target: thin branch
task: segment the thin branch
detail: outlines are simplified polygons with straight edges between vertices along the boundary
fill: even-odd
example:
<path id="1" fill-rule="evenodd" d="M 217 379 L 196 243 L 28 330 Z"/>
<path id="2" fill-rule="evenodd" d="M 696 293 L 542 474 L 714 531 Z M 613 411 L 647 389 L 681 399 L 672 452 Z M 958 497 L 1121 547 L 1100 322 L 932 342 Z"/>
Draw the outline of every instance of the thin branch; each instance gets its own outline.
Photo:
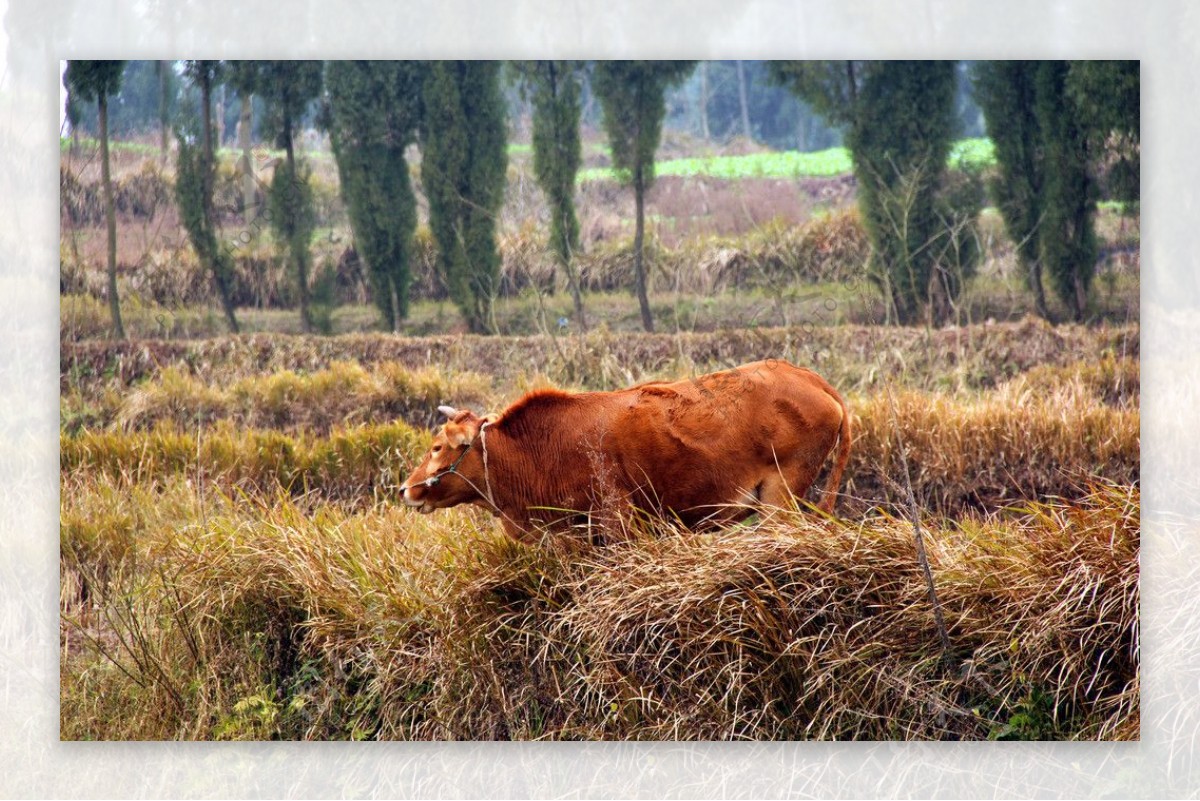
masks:
<path id="1" fill-rule="evenodd" d="M 937 593 L 924 544 L 924 539 L 910 474 L 905 445 L 900 432 L 893 396 L 889 387 L 887 392 L 890 414 L 897 441 L 910 520 L 914 530 L 914 536 L 918 560 L 927 584 L 929 596 L 942 649 L 942 661 L 947 664 L 950 658 L 951 645 Z"/>

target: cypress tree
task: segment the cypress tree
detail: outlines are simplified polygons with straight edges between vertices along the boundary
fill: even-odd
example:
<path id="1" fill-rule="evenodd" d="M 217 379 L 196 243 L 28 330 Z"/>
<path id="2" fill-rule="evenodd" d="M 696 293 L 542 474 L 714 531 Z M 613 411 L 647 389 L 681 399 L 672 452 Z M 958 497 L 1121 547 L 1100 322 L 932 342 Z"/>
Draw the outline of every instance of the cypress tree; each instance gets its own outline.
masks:
<path id="1" fill-rule="evenodd" d="M 313 319 L 310 307 L 309 275 L 311 263 L 310 245 L 315 222 L 308 168 L 297 162 L 294 150 L 295 133 L 309 102 L 321 92 L 323 64 L 319 61 L 261 61 L 255 84 L 267 105 L 268 123 L 275 131 L 278 144 L 285 149 L 286 161 L 276 167 L 268 197 L 271 227 L 283 247 L 298 289 L 302 330 L 306 333 L 313 331 Z"/>
<path id="2" fill-rule="evenodd" d="M 1066 81 L 1066 88 L 1086 137 L 1094 172 L 1105 174 L 1107 196 L 1135 207 L 1140 198 L 1140 62 L 1128 60 L 1120 61 L 1102 60 L 1098 61 L 1071 61 Z"/>
<path id="3" fill-rule="evenodd" d="M 1038 66 L 1035 76 L 1035 108 L 1040 124 L 1047 168 L 1044 181 L 1040 251 L 1056 293 L 1077 322 L 1086 316 L 1088 296 L 1097 256 L 1097 245 L 1093 221 L 1095 205 L 1094 189 L 1088 168 L 1088 153 L 1085 129 L 1078 123 L 1076 111 L 1067 95 L 1066 80 L 1070 64 L 1065 61 L 1043 61 Z"/>
<path id="4" fill-rule="evenodd" d="M 946 230 L 941 227 L 936 208 L 937 193 L 942 184 L 953 131 L 954 67 L 953 62 L 882 62 L 869 71 L 859 94 L 859 112 L 846 135 L 859 183 L 859 196 L 865 226 L 875 248 L 876 275 L 888 289 L 900 323 L 915 324 L 924 313 L 931 313 L 927 302 L 934 265 L 934 242 Z"/>
<path id="5" fill-rule="evenodd" d="M 155 61 L 156 76 L 158 81 L 158 111 L 160 131 L 160 161 L 165 164 L 167 160 L 169 144 L 170 112 L 171 84 L 173 61 Z"/>
<path id="6" fill-rule="evenodd" d="M 232 87 L 238 96 L 240 105 L 238 127 L 238 141 L 242 154 L 239 162 L 242 184 L 242 201 L 244 218 L 247 232 L 258 231 L 257 227 L 251 227 L 257 215 L 257 197 L 254 172 L 254 166 L 251 150 L 253 115 L 252 100 L 258 75 L 258 62 L 250 60 L 226 61 L 227 84 Z"/>
<path id="7" fill-rule="evenodd" d="M 1036 102 L 1035 79 L 1039 61 L 987 61 L 977 63 L 972 76 L 975 98 L 984 113 L 986 130 L 995 147 L 997 170 L 987 187 L 1003 219 L 1010 238 L 1015 244 L 1018 260 L 1034 299 L 1038 314 L 1049 321 L 1050 317 L 1043 290 L 1040 232 L 1046 164 L 1041 130 L 1035 107 Z"/>
<path id="8" fill-rule="evenodd" d="M 330 135 L 357 250 L 366 264 L 371 278 L 374 299 L 390 331 L 397 331 L 399 322 L 407 313 L 410 278 L 411 242 L 417 221 L 416 203 L 405 158 L 406 147 L 414 140 L 421 112 L 420 99 L 424 65 L 411 61 L 335 61 L 328 65 L 326 79 L 331 107 Z"/>
<path id="9" fill-rule="evenodd" d="M 108 128 L 110 140 L 139 135 L 159 134 L 161 85 L 156 66 L 158 62 L 147 60 L 124 61 L 118 89 L 109 98 L 118 98 L 108 104 Z M 95 134 L 98 130 L 98 108 L 94 103 L 90 103 L 81 110 L 81 126 L 83 130 Z"/>
<path id="10" fill-rule="evenodd" d="M 500 257 L 495 242 L 496 215 L 503 200 L 507 163 L 504 121 L 505 107 L 499 84 L 499 62 L 475 61 L 432 61 L 424 85 L 424 135 L 421 177 L 429 203 L 430 225 L 438 246 L 440 270 L 449 292 L 473 333 L 493 332 L 492 303 L 499 286 Z"/>
<path id="11" fill-rule="evenodd" d="M 70 127 L 71 131 L 71 136 L 70 153 L 74 155 L 78 152 L 80 139 L 81 110 L 77 94 L 68 88 L 64 109 L 66 121 Z"/>
<path id="12" fill-rule="evenodd" d="M 194 60 L 185 62 L 184 73 L 200 91 L 201 115 L 201 146 L 198 152 L 186 133 L 180 132 L 176 183 L 175 190 L 181 218 L 197 256 L 213 277 L 225 317 L 231 332 L 238 333 L 233 297 L 233 268 L 231 255 L 219 247 L 213 201 L 216 172 L 216 164 L 212 115 L 212 91 L 221 74 L 221 62 Z"/>
<path id="13" fill-rule="evenodd" d="M 1139 195 L 1140 121 L 1140 75 L 1138 62 L 995 61 L 978 64 L 974 76 L 975 92 L 996 150 L 999 174 L 990 187 L 1023 265 L 1028 265 L 1040 315 L 1050 319 L 1040 288 L 1039 272 L 1046 271 L 1055 292 L 1075 321 L 1085 318 L 1098 249 L 1094 227 L 1096 175 L 1107 167 L 1110 194 L 1135 206 Z"/>
<path id="14" fill-rule="evenodd" d="M 107 241 L 107 273 L 109 302 L 114 334 L 119 339 L 126 338 L 121 318 L 116 277 L 116 226 L 110 167 L 108 123 L 109 119 L 108 99 L 119 91 L 121 79 L 126 61 L 72 61 L 68 62 L 65 79 L 69 93 L 83 101 L 97 101 L 98 112 L 102 183 L 105 210 Z"/>
<path id="15" fill-rule="evenodd" d="M 558 261 L 564 270 L 573 299 L 577 319 L 583 323 L 584 313 L 581 290 L 572 255 L 579 249 L 579 226 L 574 203 L 576 177 L 582 162 L 580 130 L 581 96 L 577 62 L 563 61 L 535 61 L 518 64 L 517 68 L 532 93 L 533 110 L 532 125 L 533 169 L 537 180 L 547 198 L 550 209 L 550 243 Z"/>
<path id="16" fill-rule="evenodd" d="M 944 321 L 954 299 L 974 270 L 979 250 L 968 244 L 979 204 L 972 193 L 956 190 L 947 183 L 946 164 L 956 124 L 954 106 L 956 83 L 955 62 L 920 61 L 846 62 L 776 62 L 771 65 L 773 75 L 832 124 L 844 127 L 859 187 L 859 205 L 873 251 L 870 277 L 881 287 L 900 324 L 913 324 L 923 319 L 937 325 Z"/>
<path id="17" fill-rule="evenodd" d="M 643 253 L 644 229 L 644 196 L 655 180 L 654 156 L 660 141 L 662 124 L 665 113 L 665 92 L 667 88 L 685 79 L 696 63 L 688 61 L 603 61 L 596 64 L 594 88 L 601 102 L 604 128 L 608 137 L 614 165 L 623 182 L 633 188 L 635 197 L 634 267 L 637 295 L 644 329 L 648 332 L 654 331 L 654 323 L 648 300 Z"/>

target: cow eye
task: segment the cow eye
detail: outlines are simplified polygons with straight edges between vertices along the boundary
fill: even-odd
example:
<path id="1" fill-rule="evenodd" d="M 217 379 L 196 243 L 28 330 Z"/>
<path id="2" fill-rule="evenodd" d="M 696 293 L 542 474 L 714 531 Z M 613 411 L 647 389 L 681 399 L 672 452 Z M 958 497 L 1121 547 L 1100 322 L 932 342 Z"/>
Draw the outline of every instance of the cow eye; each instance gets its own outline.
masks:
<path id="1" fill-rule="evenodd" d="M 432 453 L 436 454 L 440 452 L 442 450 L 442 446 L 440 445 L 435 445 L 432 449 Z"/>

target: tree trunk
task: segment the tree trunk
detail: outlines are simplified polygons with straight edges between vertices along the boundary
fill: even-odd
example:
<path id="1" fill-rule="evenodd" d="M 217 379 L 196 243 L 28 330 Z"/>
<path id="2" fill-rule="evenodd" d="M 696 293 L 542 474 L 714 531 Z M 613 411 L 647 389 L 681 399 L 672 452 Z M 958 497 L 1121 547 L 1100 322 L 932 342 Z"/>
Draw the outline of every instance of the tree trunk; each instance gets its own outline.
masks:
<path id="1" fill-rule="evenodd" d="M 109 303 L 115 337 L 122 339 L 126 338 L 121 318 L 116 278 L 116 226 L 110 167 L 108 132 L 108 107 L 106 94 L 101 90 L 98 99 L 98 109 L 102 178 L 107 234 L 107 270 Z"/>
<path id="2" fill-rule="evenodd" d="M 648 300 L 646 274 L 643 258 L 644 226 L 644 184 L 640 167 L 636 173 L 634 182 L 636 213 L 634 248 L 634 258 L 636 289 L 644 330 L 650 333 L 654 332 L 654 323 Z"/>
<path id="3" fill-rule="evenodd" d="M 580 286 L 579 277 L 574 265 L 569 258 L 564 264 L 564 268 L 567 274 L 569 287 L 571 292 L 576 315 L 577 319 L 582 327 L 586 329 L 586 321 Z"/>
<path id="4" fill-rule="evenodd" d="M 251 151 L 252 107 L 252 101 L 250 93 L 242 93 L 238 129 L 239 146 L 242 152 L 242 187 L 245 222 L 248 229 L 257 215 L 253 161 Z"/>
<path id="5" fill-rule="evenodd" d="M 306 259 L 297 247 L 295 242 L 289 242 L 287 246 L 293 262 L 293 269 L 297 279 L 299 295 L 301 324 L 302 332 L 307 334 L 312 332 L 313 328 L 309 307 L 309 292 Z M 294 145 L 291 120 L 285 116 L 283 135 L 289 174 L 293 180 L 298 180 L 295 165 Z M 296 213 L 296 209 L 289 212 Z"/>
<path id="6" fill-rule="evenodd" d="M 201 81 L 204 133 L 204 170 L 203 201 L 206 226 L 216 240 L 216 218 L 213 201 L 216 162 L 211 107 L 212 86 L 208 75 L 204 74 Z M 222 261 L 222 256 L 218 245 L 218 250 L 210 254 L 208 267 L 213 276 L 226 320 L 231 332 L 235 334 L 239 333 L 239 327 L 236 319 L 229 276 Z"/>
<path id="7" fill-rule="evenodd" d="M 215 173 L 215 161 L 213 139 L 211 105 L 211 82 L 207 74 L 203 74 L 200 79 L 203 131 L 204 164 L 203 177 L 203 200 L 206 222 L 211 228 L 212 220 L 212 203 Z"/>
<path id="8" fill-rule="evenodd" d="M 237 321 L 235 313 L 235 307 L 232 298 L 232 288 L 230 287 L 229 277 L 225 274 L 222 278 L 218 279 L 219 293 L 224 314 L 231 333 L 236 334 L 240 333 L 240 327 Z"/>
<path id="9" fill-rule="evenodd" d="M 1074 277 L 1074 312 L 1075 321 L 1081 323 L 1085 321 L 1087 310 L 1087 292 L 1082 278 L 1077 272 Z"/>
<path id="10" fill-rule="evenodd" d="M 700 112 L 701 134 L 704 141 L 706 142 L 710 141 L 710 134 L 708 113 L 709 95 L 707 61 L 700 61 Z"/>
<path id="11" fill-rule="evenodd" d="M 225 88 L 222 84 L 216 104 L 216 129 L 217 133 L 216 140 L 216 147 L 219 148 L 224 141 L 225 121 Z"/>
<path id="12" fill-rule="evenodd" d="M 395 334 L 400 334 L 400 322 L 402 314 L 400 304 L 399 293 L 394 279 L 388 278 L 388 284 L 390 291 L 392 332 Z"/>
<path id="13" fill-rule="evenodd" d="M 159 109 L 161 142 L 160 143 L 160 159 L 163 164 L 167 163 L 169 146 L 168 132 L 169 128 L 168 101 L 168 72 L 170 61 L 157 61 L 159 81 Z"/>
<path id="14" fill-rule="evenodd" d="M 1029 284 L 1034 296 L 1035 308 L 1039 316 L 1046 321 L 1053 323 L 1047 304 L 1042 279 L 1042 265 L 1040 259 L 1032 259 L 1029 264 Z"/>
<path id="15" fill-rule="evenodd" d="M 562 238 L 557 248 L 572 296 L 576 318 L 582 328 L 586 328 L 583 305 L 578 276 L 573 263 L 573 245 L 570 234 L 569 218 L 572 211 L 569 207 L 572 202 L 570 193 L 573 189 L 573 185 L 565 193 L 554 192 L 553 205 L 563 218 L 558 228 Z M 557 68 L 555 61 L 548 61 L 546 65 L 549 89 L 557 107 L 562 91 Z M 563 134 L 560 124 L 561 120 L 560 113 L 556 110 L 552 116 L 556 148 L 567 148 L 564 141 L 567 137 Z M 567 81 L 573 80 L 568 72 Z M 576 138 L 579 131 L 576 127 Z"/>
<path id="16" fill-rule="evenodd" d="M 751 140 L 752 136 L 748 109 L 747 90 L 745 74 L 743 61 L 739 60 L 735 62 L 737 70 L 740 109 L 743 134 L 747 140 Z"/>
<path id="17" fill-rule="evenodd" d="M 284 129 L 283 134 L 286 158 L 286 161 L 292 174 L 295 175 L 294 168 L 295 164 L 294 145 L 292 131 L 291 120 L 285 117 L 283 124 Z"/>
<path id="18" fill-rule="evenodd" d="M 581 120 L 584 124 L 594 115 L 594 105 L 596 101 L 596 96 L 589 81 L 581 77 L 581 89 L 583 97 L 583 101 L 581 115 Z"/>

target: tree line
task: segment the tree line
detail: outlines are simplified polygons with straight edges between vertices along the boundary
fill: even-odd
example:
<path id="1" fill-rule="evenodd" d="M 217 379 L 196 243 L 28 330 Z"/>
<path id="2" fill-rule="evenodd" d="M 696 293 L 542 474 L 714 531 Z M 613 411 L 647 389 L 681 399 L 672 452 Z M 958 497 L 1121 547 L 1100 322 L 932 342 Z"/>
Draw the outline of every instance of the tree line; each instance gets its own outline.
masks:
<path id="1" fill-rule="evenodd" d="M 115 235 L 108 153 L 110 102 L 121 96 L 123 75 L 145 101 L 152 64 L 165 155 L 168 120 L 179 143 L 175 191 L 182 221 L 200 261 L 211 275 L 231 331 L 239 330 L 229 290 L 237 242 L 222 242 L 212 210 L 218 128 L 213 109 L 215 87 L 230 88 L 239 102 L 237 127 L 248 196 L 253 192 L 249 147 L 253 123 L 286 154 L 273 175 L 263 215 L 298 287 L 302 328 L 314 330 L 310 298 L 310 246 L 315 224 L 309 168 L 295 150 L 295 137 L 309 121 L 329 133 L 357 251 L 366 264 L 381 317 L 395 331 L 407 313 L 416 200 L 405 153 L 415 143 L 421 154 L 420 173 L 443 282 L 472 332 L 495 332 L 492 304 L 500 282 L 495 218 L 503 201 L 507 169 L 507 85 L 530 110 L 534 174 L 551 208 L 549 239 L 582 323 L 585 309 L 572 255 L 580 245 L 573 193 L 581 160 L 580 121 L 598 113 L 618 176 L 635 200 L 634 287 L 645 330 L 653 330 L 643 259 L 645 195 L 651 184 L 670 92 L 700 82 L 707 111 L 709 77 L 731 67 L 741 80 L 740 126 L 751 128 L 742 62 L 574 61 L 489 62 L 479 61 L 185 61 L 177 72 L 173 62 L 71 61 L 66 69 L 67 115 L 77 129 L 84 108 L 96 108 L 108 233 L 108 291 L 115 335 L 123 337 L 115 274 Z M 977 225 L 986 191 L 1002 215 L 1040 314 L 1050 319 L 1043 283 L 1047 281 L 1073 319 L 1084 320 L 1097 253 L 1094 219 L 1101 173 L 1109 196 L 1137 206 L 1140 143 L 1138 62 L 1122 61 L 1016 61 L 971 63 L 916 61 L 751 62 L 775 88 L 796 98 L 851 150 L 862 219 L 873 249 L 865 275 L 886 299 L 890 321 L 905 324 L 946 322 L 979 260 Z M 997 166 L 988 179 L 946 168 L 950 148 L 975 106 L 964 102 L 964 80 L 995 146 Z M 182 80 L 188 92 L 171 92 L 170 82 Z"/>
<path id="2" fill-rule="evenodd" d="M 664 129 L 683 132 L 702 141 L 723 144 L 738 139 L 779 150 L 815 151 L 843 144 L 842 132 L 813 110 L 810 104 L 773 80 L 771 62 L 759 60 L 699 61 L 684 81 L 667 88 Z M 109 109 L 109 133 L 121 138 L 166 133 L 180 107 L 193 107 L 198 101 L 198 87 L 184 79 L 177 61 L 128 61 L 124 70 L 120 91 Z M 233 145 L 247 104 L 252 108 L 251 135 L 259 140 L 265 133 L 260 122 L 265 111 L 261 98 L 242 94 L 234 83 L 226 82 L 213 86 L 213 116 L 218 146 Z M 971 89 L 970 73 L 977 62 L 962 61 L 957 64 L 955 107 L 962 137 L 984 136 L 982 114 Z M 525 137 L 532 114 L 532 99 L 521 85 L 520 70 L 502 69 L 503 96 L 510 125 Z M 602 109 L 592 86 L 595 63 L 574 63 L 580 70 L 580 121 L 597 130 L 602 126 Z M 70 112 L 76 128 L 95 136 L 98 123 L 96 107 L 87 104 Z M 318 111 L 316 102 L 304 114 L 306 125 L 314 122 Z M 161 144 L 165 159 L 167 140 L 164 136 Z"/>

